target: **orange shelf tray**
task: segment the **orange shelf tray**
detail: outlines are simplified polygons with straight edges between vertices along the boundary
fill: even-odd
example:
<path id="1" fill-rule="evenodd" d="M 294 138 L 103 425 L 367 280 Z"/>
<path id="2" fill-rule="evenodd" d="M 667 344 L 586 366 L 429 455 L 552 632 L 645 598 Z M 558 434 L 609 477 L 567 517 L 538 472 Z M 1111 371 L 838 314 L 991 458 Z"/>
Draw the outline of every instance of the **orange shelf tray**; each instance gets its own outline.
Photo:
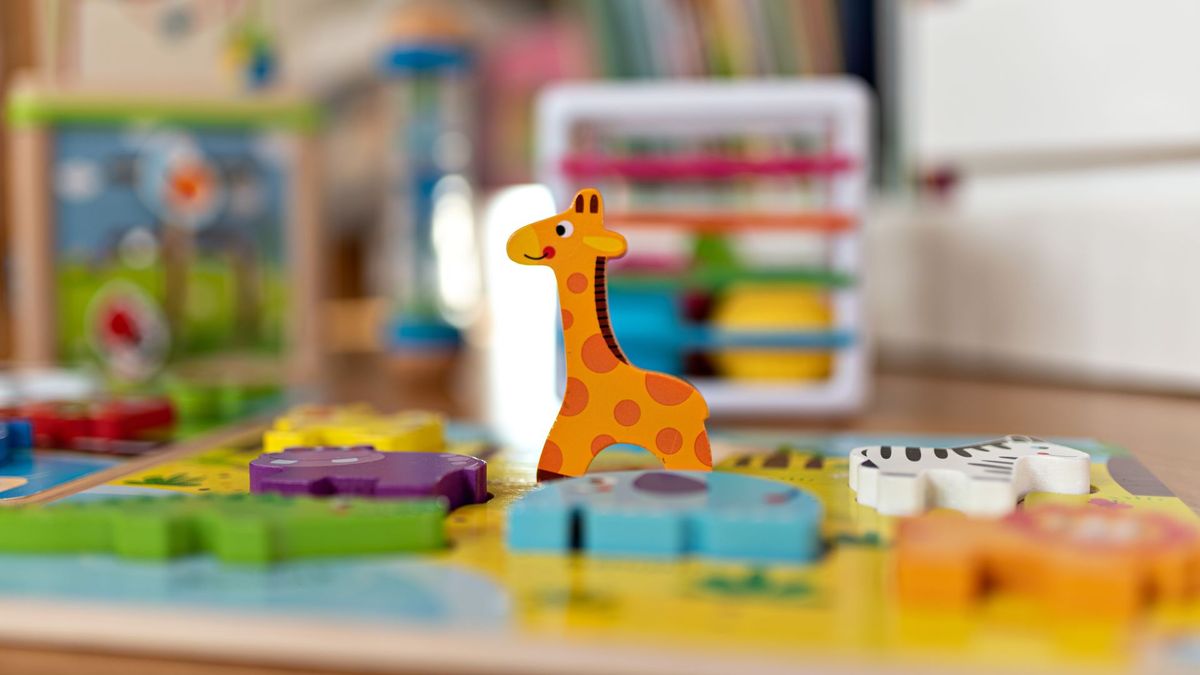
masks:
<path id="1" fill-rule="evenodd" d="M 847 214 L 834 212 L 801 212 L 793 213 L 771 212 L 727 212 L 659 211 L 627 211 L 623 212 L 609 212 L 605 217 L 606 223 L 617 228 L 669 228 L 711 233 L 746 230 L 803 230 L 834 233 L 853 229 L 855 218 Z"/>

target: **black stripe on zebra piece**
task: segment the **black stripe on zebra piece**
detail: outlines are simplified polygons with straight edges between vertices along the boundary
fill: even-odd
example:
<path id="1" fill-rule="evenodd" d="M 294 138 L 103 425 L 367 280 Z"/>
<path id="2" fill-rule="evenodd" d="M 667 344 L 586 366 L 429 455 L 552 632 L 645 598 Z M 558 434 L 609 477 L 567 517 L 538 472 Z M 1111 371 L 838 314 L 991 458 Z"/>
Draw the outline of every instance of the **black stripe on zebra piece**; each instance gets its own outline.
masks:
<path id="1" fill-rule="evenodd" d="M 951 450 L 961 457 L 970 458 L 973 456 L 963 448 L 951 448 Z"/>
<path id="2" fill-rule="evenodd" d="M 997 460 L 989 459 L 980 459 L 980 462 L 997 465 L 1008 467 L 1012 467 L 1013 462 Z"/>
<path id="3" fill-rule="evenodd" d="M 910 447 L 906 447 L 905 452 L 906 458 L 910 461 L 916 462 L 920 461 L 921 457 L 921 448 L 909 446 Z"/>
<path id="4" fill-rule="evenodd" d="M 972 462 L 967 464 L 970 466 L 974 466 L 995 471 L 1002 471 L 1006 473 L 1011 473 L 1011 468 L 1003 468 L 995 465 Z"/>
<path id="5" fill-rule="evenodd" d="M 882 459 L 886 460 L 890 459 L 892 452 L 891 446 L 882 446 L 880 449 L 880 455 Z"/>
<path id="6" fill-rule="evenodd" d="M 1001 459 L 1016 460 L 1019 458 L 1015 456 L 1000 456 Z"/>
<path id="7" fill-rule="evenodd" d="M 934 448 L 933 450 L 934 454 L 937 459 L 947 459 L 949 451 L 945 448 Z"/>
<path id="8" fill-rule="evenodd" d="M 866 468 L 877 469 L 878 467 L 874 462 L 869 459 L 867 459 L 860 465 L 862 468 Z"/>

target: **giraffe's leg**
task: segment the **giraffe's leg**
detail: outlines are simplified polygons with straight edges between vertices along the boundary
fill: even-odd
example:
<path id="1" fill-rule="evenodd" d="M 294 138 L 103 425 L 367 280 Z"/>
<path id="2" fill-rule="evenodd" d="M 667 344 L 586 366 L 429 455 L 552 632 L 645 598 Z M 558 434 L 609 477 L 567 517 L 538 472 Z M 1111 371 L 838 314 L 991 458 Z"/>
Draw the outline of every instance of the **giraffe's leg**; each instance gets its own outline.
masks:
<path id="1" fill-rule="evenodd" d="M 704 424 L 700 423 L 687 425 L 678 430 L 671 428 L 658 432 L 654 441 L 654 450 L 663 463 L 664 468 L 676 470 L 710 471 L 712 467 L 711 451 L 708 437 Z M 678 436 L 674 435 L 677 430 Z"/>
<path id="2" fill-rule="evenodd" d="M 585 473 L 593 458 L 593 453 L 591 448 L 592 436 L 588 434 L 586 426 L 576 419 L 560 417 L 555 423 L 543 447 L 538 466 L 537 475 L 539 481 L 578 476 Z"/>

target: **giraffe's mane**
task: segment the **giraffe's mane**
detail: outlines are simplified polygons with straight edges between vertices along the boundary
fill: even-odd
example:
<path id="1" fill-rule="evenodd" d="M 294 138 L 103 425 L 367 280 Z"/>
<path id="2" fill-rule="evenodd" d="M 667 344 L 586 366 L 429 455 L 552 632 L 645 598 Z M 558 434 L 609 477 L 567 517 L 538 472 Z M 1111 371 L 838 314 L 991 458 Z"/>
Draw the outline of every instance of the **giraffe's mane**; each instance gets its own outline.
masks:
<path id="1" fill-rule="evenodd" d="M 606 279 L 606 258 L 597 256 L 595 269 L 594 288 L 594 303 L 601 333 L 611 353 L 622 362 L 628 364 L 628 360 L 621 349 L 613 332 L 609 318 Z"/>

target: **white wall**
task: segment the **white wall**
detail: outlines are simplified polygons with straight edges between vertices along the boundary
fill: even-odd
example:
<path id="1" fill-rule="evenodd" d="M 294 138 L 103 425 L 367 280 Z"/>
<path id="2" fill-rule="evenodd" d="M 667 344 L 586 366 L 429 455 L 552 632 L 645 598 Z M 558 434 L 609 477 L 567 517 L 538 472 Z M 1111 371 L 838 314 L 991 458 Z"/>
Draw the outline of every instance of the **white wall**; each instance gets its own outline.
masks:
<path id="1" fill-rule="evenodd" d="M 1200 391 L 1200 170 L 1200 150 L 1189 160 L 1151 161 L 1166 154 L 1185 155 L 1200 147 L 1200 86 L 1195 86 L 1200 43 L 1192 34 L 1200 21 L 1200 3 L 1187 0 L 961 0 L 941 2 L 906 2 L 902 20 L 901 92 L 910 169 L 955 165 L 964 171 L 964 182 L 946 205 L 884 208 L 869 238 L 876 328 L 883 353 L 1015 368 L 1049 375 Z M 1109 161 L 1088 168 L 1088 156 L 1141 156 L 1146 162 Z"/>
<path id="2" fill-rule="evenodd" d="M 1200 25 L 1200 2 L 1189 0 L 906 0 L 902 31 L 904 65 L 901 88 L 906 104 L 908 142 L 918 161 L 982 153 L 1041 149 L 1158 144 L 1200 140 L 1200 87 L 1194 86 L 1200 50 L 1195 28 Z"/>

